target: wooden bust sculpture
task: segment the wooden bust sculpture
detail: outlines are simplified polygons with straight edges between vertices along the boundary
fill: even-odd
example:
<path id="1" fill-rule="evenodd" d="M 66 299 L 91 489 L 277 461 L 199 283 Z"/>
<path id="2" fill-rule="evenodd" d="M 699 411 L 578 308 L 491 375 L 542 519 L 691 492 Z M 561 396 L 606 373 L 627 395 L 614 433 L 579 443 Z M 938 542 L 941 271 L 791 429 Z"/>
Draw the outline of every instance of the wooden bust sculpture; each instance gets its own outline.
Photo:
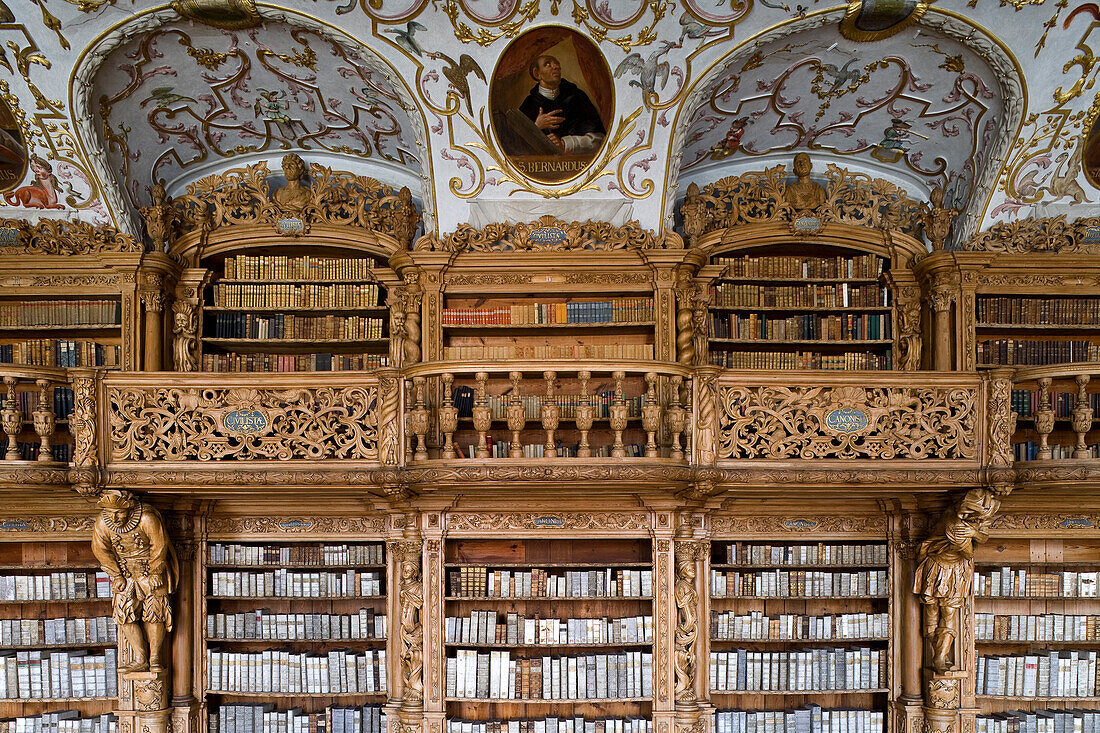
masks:
<path id="1" fill-rule="evenodd" d="M 289 153 L 282 158 L 282 168 L 287 181 L 286 185 L 274 192 L 273 197 L 276 203 L 285 211 L 298 211 L 306 207 L 312 201 L 312 193 L 308 187 L 303 186 L 301 180 L 306 174 L 306 165 L 302 158 L 294 153 Z"/>
<path id="2" fill-rule="evenodd" d="M 787 185 L 785 191 L 785 197 L 790 208 L 796 212 L 813 211 L 823 204 L 826 198 L 826 193 L 823 187 L 810 178 L 812 163 L 808 153 L 799 153 L 794 157 L 793 170 L 798 179 Z"/>
<path id="3" fill-rule="evenodd" d="M 93 526 L 92 550 L 103 570 L 110 577 L 113 599 L 113 618 L 131 650 L 131 663 L 118 669 L 123 672 L 164 671 L 166 667 L 162 651 L 167 633 L 172 627 L 172 614 L 169 601 L 178 577 L 177 561 L 160 514 L 126 491 L 105 490 L 98 503 L 102 511 Z"/>

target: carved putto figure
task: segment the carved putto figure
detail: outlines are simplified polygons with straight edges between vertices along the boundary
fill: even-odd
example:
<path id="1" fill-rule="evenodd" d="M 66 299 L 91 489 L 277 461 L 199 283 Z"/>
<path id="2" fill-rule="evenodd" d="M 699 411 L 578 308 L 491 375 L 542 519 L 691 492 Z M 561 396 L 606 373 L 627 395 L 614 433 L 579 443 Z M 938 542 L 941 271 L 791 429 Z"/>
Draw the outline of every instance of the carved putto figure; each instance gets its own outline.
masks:
<path id="1" fill-rule="evenodd" d="M 302 158 L 294 153 L 289 153 L 282 158 L 282 168 L 287 181 L 286 185 L 274 192 L 273 197 L 275 201 L 283 210 L 292 211 L 297 211 L 306 207 L 312 201 L 312 192 L 302 184 L 301 179 L 306 175 L 306 165 Z"/>
<path id="2" fill-rule="evenodd" d="M 988 527 L 1001 502 L 989 489 L 977 488 L 971 490 L 942 516 L 927 539 L 920 546 L 917 557 L 918 563 L 915 574 L 913 592 L 920 596 L 923 612 L 923 636 L 931 651 L 931 666 L 939 674 L 955 667 L 954 648 L 958 633 L 959 611 L 969 591 L 973 576 L 972 561 L 975 544 L 988 540 Z"/>
<path id="3" fill-rule="evenodd" d="M 794 159 L 793 167 L 797 180 L 786 185 L 785 194 L 788 205 L 795 211 L 811 211 L 822 205 L 826 198 L 826 193 L 823 187 L 810 178 L 812 163 L 809 155 L 803 152 L 796 155 Z"/>
<path id="4" fill-rule="evenodd" d="M 922 216 L 925 233 L 929 240 L 933 251 L 943 250 L 946 239 L 949 235 L 953 220 L 960 212 L 956 209 L 948 209 L 943 207 L 944 191 L 938 184 L 929 194 L 930 206 L 923 207 Z"/>
<path id="5" fill-rule="evenodd" d="M 102 510 L 93 527 L 92 550 L 103 570 L 110 578 L 113 597 L 113 617 L 131 650 L 131 663 L 119 668 L 121 672 L 164 671 L 166 666 L 162 651 L 166 635 L 172 628 L 172 613 L 168 599 L 175 588 L 178 576 L 178 564 L 162 519 L 157 511 L 126 491 L 105 490 L 97 504 Z"/>

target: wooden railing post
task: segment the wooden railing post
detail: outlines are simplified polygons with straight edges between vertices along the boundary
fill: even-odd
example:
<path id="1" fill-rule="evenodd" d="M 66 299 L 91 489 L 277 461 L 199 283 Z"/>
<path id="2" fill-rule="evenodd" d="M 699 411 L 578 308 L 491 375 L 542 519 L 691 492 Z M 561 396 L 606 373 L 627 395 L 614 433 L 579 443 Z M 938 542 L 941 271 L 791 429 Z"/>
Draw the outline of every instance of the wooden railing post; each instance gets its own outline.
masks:
<path id="1" fill-rule="evenodd" d="M 475 376 L 476 382 L 476 401 L 472 411 L 474 426 L 478 433 L 478 443 L 475 449 L 475 458 L 490 458 L 487 444 L 487 433 L 491 427 L 491 411 L 487 404 L 486 383 L 488 379 L 488 372 L 477 372 Z"/>
<path id="2" fill-rule="evenodd" d="M 1040 392 L 1038 401 L 1039 409 L 1034 412 L 1035 429 L 1039 436 L 1039 448 L 1037 456 L 1038 460 L 1050 460 L 1052 456 L 1052 450 L 1048 443 L 1048 438 L 1054 427 L 1054 412 L 1051 406 L 1051 396 L 1049 390 L 1051 383 L 1051 378 L 1045 377 L 1038 380 Z"/>
<path id="3" fill-rule="evenodd" d="M 647 440 L 645 456 L 649 458 L 658 457 L 655 435 L 660 425 L 661 410 L 656 398 L 656 384 L 657 374 L 653 372 L 647 372 L 644 377 L 647 384 L 647 388 L 644 405 L 642 409 L 643 428 L 647 433 Z"/>
<path id="4" fill-rule="evenodd" d="M 684 460 L 684 452 L 681 443 L 681 434 L 684 430 L 686 423 L 686 413 L 680 402 L 680 393 L 683 381 L 681 376 L 676 375 L 671 378 L 669 389 L 669 406 L 667 410 L 667 419 L 672 438 L 672 444 L 670 456 L 673 460 Z"/>
<path id="5" fill-rule="evenodd" d="M 35 382 L 39 389 L 38 398 L 38 403 L 33 413 L 34 428 L 40 439 L 38 462 L 48 462 L 53 460 L 50 442 L 56 427 L 56 416 L 53 410 L 52 399 L 52 391 L 50 387 L 50 381 L 45 379 L 37 379 Z"/>
<path id="6" fill-rule="evenodd" d="M 1087 390 L 1091 375 L 1081 374 L 1074 377 L 1078 388 L 1078 395 L 1076 404 L 1072 412 L 1072 423 L 1077 439 L 1073 457 L 1076 459 L 1089 457 L 1089 451 L 1086 441 L 1086 436 L 1093 424 L 1093 415 Z"/>
<path id="7" fill-rule="evenodd" d="M 3 380 L 6 387 L 6 396 L 0 416 L 3 429 L 8 438 L 7 449 L 5 455 L 5 460 L 19 460 L 20 456 L 17 439 L 22 427 L 22 413 L 18 408 L 18 403 L 16 399 L 16 390 L 17 378 L 13 376 L 5 376 Z"/>
<path id="8" fill-rule="evenodd" d="M 526 424 L 526 415 L 520 392 L 519 384 L 522 378 L 522 373 L 518 371 L 512 371 L 508 374 L 512 384 L 512 394 L 507 410 L 507 423 L 512 435 L 509 454 L 510 458 L 523 458 L 523 451 L 520 434 Z"/>
<path id="9" fill-rule="evenodd" d="M 610 425 L 614 433 L 614 442 L 611 456 L 617 458 L 621 458 L 626 456 L 622 438 L 622 434 L 628 423 L 628 409 L 624 398 L 622 385 L 626 373 L 622 371 L 616 371 L 611 375 L 615 381 L 615 389 L 614 398 L 610 408 Z"/>
<path id="10" fill-rule="evenodd" d="M 588 435 L 594 420 L 594 407 L 591 402 L 588 392 L 588 384 L 591 374 L 588 370 L 584 370 L 577 373 L 581 384 L 581 396 L 575 412 L 575 424 L 581 434 L 577 454 L 578 458 L 591 458 L 591 450 L 589 444 Z"/>
<path id="11" fill-rule="evenodd" d="M 553 392 L 557 376 L 554 371 L 548 370 L 543 372 L 543 377 L 546 382 L 546 393 L 541 406 L 541 421 L 543 428 L 546 432 L 546 442 L 544 448 L 544 458 L 556 458 L 557 454 L 554 436 L 560 422 L 560 409 L 555 400 Z"/>
<path id="12" fill-rule="evenodd" d="M 441 457 L 445 459 L 452 459 L 456 457 L 453 438 L 458 425 L 458 410 L 454 405 L 452 389 L 454 380 L 454 374 L 448 372 L 441 374 L 444 386 L 443 402 L 438 411 L 440 428 L 444 435 L 444 444 Z"/>

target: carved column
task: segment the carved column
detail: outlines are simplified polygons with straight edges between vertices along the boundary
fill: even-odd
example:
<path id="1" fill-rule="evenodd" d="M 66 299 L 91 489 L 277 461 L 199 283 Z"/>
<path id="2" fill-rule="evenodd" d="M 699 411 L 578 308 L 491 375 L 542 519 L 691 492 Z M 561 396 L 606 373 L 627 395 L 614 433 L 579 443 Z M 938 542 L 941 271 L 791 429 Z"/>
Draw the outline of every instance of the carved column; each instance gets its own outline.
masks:
<path id="1" fill-rule="evenodd" d="M 199 729 L 198 718 L 198 701 L 193 692 L 196 623 L 194 616 L 196 605 L 198 579 L 195 572 L 198 544 L 193 538 L 185 538 L 175 541 L 179 563 L 179 577 L 175 607 L 176 611 L 175 626 L 172 641 L 172 680 L 171 715 L 172 733 L 193 733 Z"/>
<path id="2" fill-rule="evenodd" d="M 158 277 L 151 279 L 150 283 L 154 288 L 141 291 L 140 298 L 145 310 L 144 324 L 145 329 L 143 366 L 145 371 L 160 371 L 162 367 L 162 356 L 163 344 L 162 340 L 163 328 L 164 293 L 160 287 L 162 280 Z"/>
<path id="3" fill-rule="evenodd" d="M 403 276 L 405 284 L 403 288 L 404 333 L 402 366 L 409 366 L 419 363 L 422 359 L 421 328 L 421 312 L 423 296 L 423 290 L 420 285 L 420 274 L 415 270 L 411 269 L 404 272 Z"/>
<path id="4" fill-rule="evenodd" d="M 676 313 L 676 329 L 677 361 L 685 366 L 689 366 L 695 363 L 694 327 L 694 285 L 690 269 L 685 268 L 680 270 L 675 291 L 677 304 Z"/>
<path id="5" fill-rule="evenodd" d="M 427 728 L 423 733 L 442 733 L 445 716 L 445 671 L 446 667 L 443 628 L 445 584 L 443 546 L 443 525 L 441 516 L 438 512 L 425 513 L 425 564 L 424 568 L 425 584 L 425 629 L 424 633 L 426 682 L 423 716 Z"/>
<path id="6" fill-rule="evenodd" d="M 395 466 L 400 465 L 404 452 L 402 447 L 406 438 L 402 434 L 401 428 L 403 423 L 401 399 L 402 391 L 402 381 L 394 369 L 380 369 L 375 372 L 379 378 L 380 389 L 379 426 L 379 438 L 378 442 L 379 460 L 383 466 Z"/>
<path id="7" fill-rule="evenodd" d="M 923 719 L 922 671 L 923 641 L 921 633 L 921 610 L 918 596 L 912 592 L 913 587 L 917 542 L 910 540 L 898 540 L 896 561 L 897 575 L 895 597 L 901 599 L 900 618 L 901 633 L 896 640 L 900 651 L 901 669 L 901 694 L 896 703 L 898 719 L 897 733 L 920 733 Z"/>
<path id="8" fill-rule="evenodd" d="M 693 380 L 694 404 L 692 409 L 695 419 L 692 451 L 698 465 L 711 466 L 717 462 L 718 421 L 717 408 L 717 380 L 721 369 L 711 366 L 696 368 L 696 376 Z"/>
<path id="9" fill-rule="evenodd" d="M 988 375 L 988 429 L 989 451 L 988 462 L 989 466 L 1007 467 L 1012 465 L 1014 459 L 1012 442 L 1015 413 L 1011 409 L 1011 397 L 1013 370 L 1003 368 L 992 370 Z"/>
<path id="10" fill-rule="evenodd" d="M 400 696 L 402 721 L 409 722 L 419 719 L 424 699 L 424 630 L 423 626 L 424 586 L 422 571 L 423 542 L 418 529 L 419 514 L 410 511 L 406 519 L 403 540 L 389 543 L 396 580 L 399 622 L 394 626 L 398 637 L 398 661 L 400 672 L 400 689 L 394 693 Z"/>
<path id="11" fill-rule="evenodd" d="M 69 475 L 69 480 L 75 490 L 82 495 L 93 495 L 98 489 L 100 481 L 96 413 L 96 397 L 100 371 L 89 368 L 74 368 L 70 370 L 74 400 L 73 409 L 69 417 L 69 431 L 74 441 L 72 464 Z"/>
<path id="12" fill-rule="evenodd" d="M 937 277 L 930 291 L 930 300 L 934 314 L 934 368 L 938 371 L 949 371 L 953 368 L 952 357 L 953 332 L 951 314 L 951 307 L 955 297 L 955 287 L 945 278 Z"/>
<path id="13" fill-rule="evenodd" d="M 653 712 L 654 730 L 659 733 L 670 733 L 675 725 L 675 714 L 674 675 L 671 661 L 674 655 L 674 643 L 677 619 L 673 588 L 675 583 L 674 554 L 671 517 L 665 514 L 665 521 L 658 525 L 664 527 L 655 533 L 654 546 L 654 568 L 653 581 L 655 598 L 653 602 L 654 634 L 653 644 L 654 664 L 653 690 L 655 699 Z"/>
<path id="14" fill-rule="evenodd" d="M 707 556 L 709 542 L 678 538 L 675 543 L 675 600 L 677 617 L 675 635 L 674 671 L 675 675 L 675 696 L 677 713 L 695 711 L 700 697 L 699 682 L 705 677 L 706 665 L 698 664 L 699 656 L 698 643 L 702 632 L 701 627 L 706 621 L 702 616 L 700 585 L 701 581 L 700 564 Z"/>
<path id="15" fill-rule="evenodd" d="M 175 300 L 173 304 L 173 319 L 172 328 L 173 338 L 172 347 L 173 369 L 182 372 L 198 371 L 201 367 L 201 355 L 198 343 L 199 335 L 202 331 L 202 293 L 212 273 L 204 268 L 188 268 L 182 272 L 175 289 Z"/>

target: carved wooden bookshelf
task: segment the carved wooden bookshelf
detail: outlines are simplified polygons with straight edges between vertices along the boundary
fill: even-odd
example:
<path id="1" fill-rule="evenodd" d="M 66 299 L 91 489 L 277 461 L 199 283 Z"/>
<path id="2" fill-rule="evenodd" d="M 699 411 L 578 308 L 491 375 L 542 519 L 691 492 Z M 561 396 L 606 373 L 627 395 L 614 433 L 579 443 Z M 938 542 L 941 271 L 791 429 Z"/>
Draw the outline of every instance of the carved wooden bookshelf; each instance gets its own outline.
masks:
<path id="1" fill-rule="evenodd" d="M 0 587 L 4 602 L 0 604 L 0 627 L 4 627 L 0 643 L 0 656 L 6 672 L 6 694 L 0 701 L 0 721 L 69 711 L 65 715 L 115 724 L 112 713 L 116 706 L 119 680 L 110 588 L 106 575 L 101 573 L 87 541 L 0 542 Z M 105 726 L 98 733 L 109 733 Z"/>
<path id="2" fill-rule="evenodd" d="M 652 720 L 654 645 L 654 582 L 650 539 L 458 539 L 446 540 L 443 569 L 446 580 L 444 645 L 446 673 L 445 708 L 448 730 L 462 721 L 516 720 L 555 717 L 633 721 Z"/>
<path id="3" fill-rule="evenodd" d="M 209 716 L 208 732 L 231 728 L 238 716 L 251 715 L 257 703 L 284 713 L 292 708 L 305 717 L 331 716 L 334 708 L 353 708 L 384 721 L 380 708 L 389 698 L 387 555 L 383 542 L 351 542 L 336 534 L 324 541 L 276 542 L 241 541 L 209 542 L 202 546 L 202 603 L 198 621 L 204 650 L 200 676 L 204 704 Z"/>

